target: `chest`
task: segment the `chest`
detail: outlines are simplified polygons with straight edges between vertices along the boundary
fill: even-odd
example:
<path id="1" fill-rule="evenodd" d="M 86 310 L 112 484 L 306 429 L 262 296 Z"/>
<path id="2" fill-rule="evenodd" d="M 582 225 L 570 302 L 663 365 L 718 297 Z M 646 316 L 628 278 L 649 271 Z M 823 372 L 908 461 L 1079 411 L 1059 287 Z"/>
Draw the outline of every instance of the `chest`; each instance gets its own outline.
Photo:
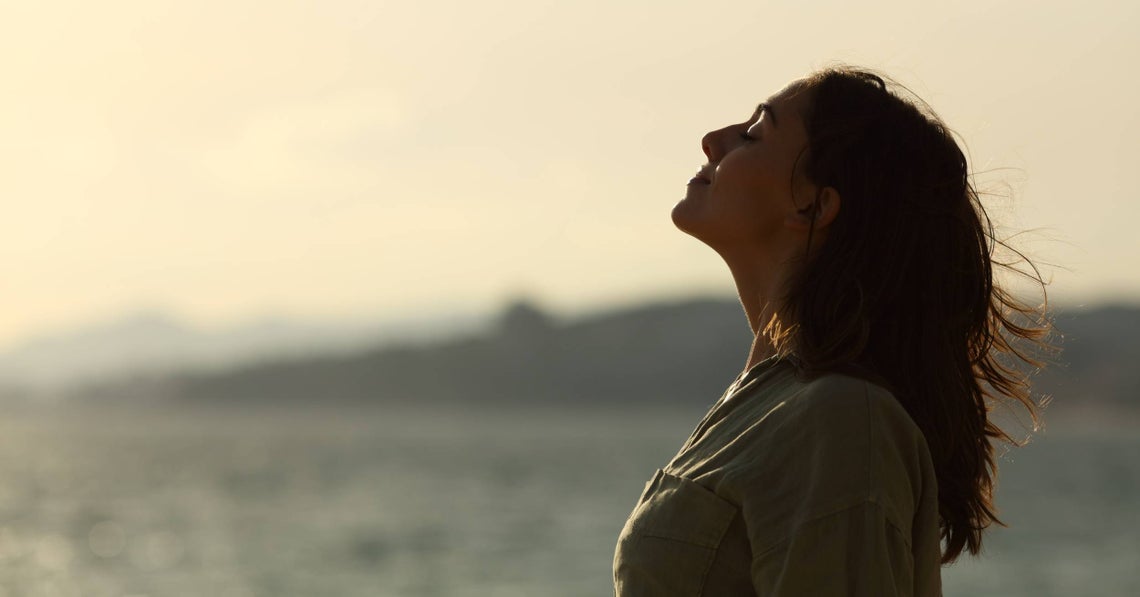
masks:
<path id="1" fill-rule="evenodd" d="M 615 590 L 617 595 L 706 595 L 714 563 L 725 558 L 724 549 L 734 543 L 725 537 L 740 515 L 738 508 L 694 481 L 658 469 L 649 482 L 619 536 L 614 563 Z"/>

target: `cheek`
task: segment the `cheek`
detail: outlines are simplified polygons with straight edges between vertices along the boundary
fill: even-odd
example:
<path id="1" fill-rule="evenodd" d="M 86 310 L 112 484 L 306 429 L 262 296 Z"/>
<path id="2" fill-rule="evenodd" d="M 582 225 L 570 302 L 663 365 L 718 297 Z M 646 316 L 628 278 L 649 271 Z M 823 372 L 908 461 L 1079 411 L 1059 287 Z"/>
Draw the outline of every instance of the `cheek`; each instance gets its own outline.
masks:
<path id="1" fill-rule="evenodd" d="M 716 180 L 734 192 L 747 193 L 766 193 L 772 191 L 774 181 L 782 176 L 785 167 L 774 147 L 758 146 L 751 148 L 743 148 L 733 152 L 724 158 L 716 170 Z"/>
<path id="2" fill-rule="evenodd" d="M 714 204 L 740 217 L 762 217 L 771 212 L 780 200 L 780 182 L 777 176 L 767 164 L 756 160 L 745 162 L 741 159 L 740 163 L 722 165 L 726 167 L 719 169 L 711 191 L 715 197 Z"/>

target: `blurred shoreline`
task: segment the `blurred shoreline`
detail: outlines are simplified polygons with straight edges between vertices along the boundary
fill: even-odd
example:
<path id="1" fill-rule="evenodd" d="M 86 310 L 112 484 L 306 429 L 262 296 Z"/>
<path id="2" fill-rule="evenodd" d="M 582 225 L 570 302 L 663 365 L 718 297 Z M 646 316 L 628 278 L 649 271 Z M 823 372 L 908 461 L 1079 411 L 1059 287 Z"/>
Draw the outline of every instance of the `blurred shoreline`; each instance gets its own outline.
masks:
<path id="1" fill-rule="evenodd" d="M 683 301 L 652 303 L 565 321 L 524 300 L 510 305 L 491 324 L 441 338 L 370 345 L 351 350 L 267 358 L 210 371 L 152 371 L 111 377 L 62 390 L 41 393 L 14 387 L 0 387 L 0 413 L 43 412 L 121 415 L 214 413 L 240 417 L 243 411 L 257 418 L 277 412 L 316 416 L 328 410 L 366 417 L 437 411 L 442 416 L 521 411 L 605 412 L 606 408 L 646 413 L 665 407 L 703 414 L 738 373 L 752 339 L 742 321 L 736 299 L 696 298 Z M 1034 399 L 1052 398 L 1042 413 L 1046 433 L 1059 427 L 1076 429 L 1129 428 L 1140 425 L 1140 371 L 1131 365 L 1140 359 L 1140 347 L 1132 340 L 1140 326 L 1140 307 L 1106 307 L 1086 312 L 1061 312 L 1057 317 L 1064 341 L 1059 362 L 1032 377 Z M 993 417 L 1010 417 L 1010 424 L 1030 430 L 1024 413 L 998 408 Z"/>

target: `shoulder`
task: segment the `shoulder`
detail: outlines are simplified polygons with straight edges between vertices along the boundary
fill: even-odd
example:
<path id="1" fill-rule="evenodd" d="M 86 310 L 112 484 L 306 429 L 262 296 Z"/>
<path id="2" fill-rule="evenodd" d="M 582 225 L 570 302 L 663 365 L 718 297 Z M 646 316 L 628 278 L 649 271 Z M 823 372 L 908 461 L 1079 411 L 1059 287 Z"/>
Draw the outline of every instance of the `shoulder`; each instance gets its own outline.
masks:
<path id="1" fill-rule="evenodd" d="M 802 499 L 822 500 L 835 507 L 866 499 L 876 500 L 885 492 L 912 496 L 915 488 L 923 484 L 930 458 L 923 434 L 902 405 L 889 390 L 866 380 L 845 374 L 829 373 L 800 384 L 777 402 L 761 424 L 754 426 L 755 438 L 750 443 L 755 450 L 743 469 L 741 482 L 770 484 L 774 477 L 789 482 L 789 491 Z"/>
<path id="2" fill-rule="evenodd" d="M 895 472 L 915 474 L 931 460 L 923 433 L 893 393 L 884 387 L 861 378 L 839 373 L 829 373 L 805 383 L 802 390 L 789 405 L 783 430 L 798 429 L 792 435 L 805 449 L 799 454 L 822 463 L 832 462 L 878 469 L 885 475 L 884 465 L 895 466 Z"/>
<path id="3" fill-rule="evenodd" d="M 899 529 L 908 529 L 923 493 L 935 489 L 930 458 L 922 433 L 889 389 L 847 374 L 826 374 L 801 384 L 780 399 L 778 404 L 752 428 L 756 435 L 749 443 L 751 455 L 745 459 L 747 464 L 733 471 L 731 483 L 740 501 L 748 525 L 764 531 L 769 538 L 784 536 L 801 523 L 868 503 L 876 504 Z"/>
<path id="4" fill-rule="evenodd" d="M 922 433 L 902 405 L 891 391 L 884 387 L 861 378 L 841 373 L 827 373 L 803 383 L 782 405 L 786 408 L 785 419 L 799 427 L 817 428 L 831 435 L 843 428 L 857 434 L 868 435 L 875 431 L 912 436 Z"/>

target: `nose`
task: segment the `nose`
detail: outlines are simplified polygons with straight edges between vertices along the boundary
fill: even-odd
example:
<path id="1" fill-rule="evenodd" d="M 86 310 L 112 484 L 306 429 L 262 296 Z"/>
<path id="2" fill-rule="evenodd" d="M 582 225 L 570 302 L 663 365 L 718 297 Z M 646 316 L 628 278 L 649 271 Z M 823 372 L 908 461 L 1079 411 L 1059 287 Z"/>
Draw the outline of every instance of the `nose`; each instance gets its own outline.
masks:
<path id="1" fill-rule="evenodd" d="M 703 153 L 704 153 L 710 162 L 715 161 L 713 154 L 713 150 L 715 139 L 714 140 L 715 131 L 710 131 L 703 136 L 701 141 Z"/>
<path id="2" fill-rule="evenodd" d="M 714 163 L 720 160 L 724 156 L 727 151 L 725 144 L 726 131 L 733 127 L 724 127 L 724 128 L 708 132 L 701 139 L 702 149 L 709 161 Z"/>

